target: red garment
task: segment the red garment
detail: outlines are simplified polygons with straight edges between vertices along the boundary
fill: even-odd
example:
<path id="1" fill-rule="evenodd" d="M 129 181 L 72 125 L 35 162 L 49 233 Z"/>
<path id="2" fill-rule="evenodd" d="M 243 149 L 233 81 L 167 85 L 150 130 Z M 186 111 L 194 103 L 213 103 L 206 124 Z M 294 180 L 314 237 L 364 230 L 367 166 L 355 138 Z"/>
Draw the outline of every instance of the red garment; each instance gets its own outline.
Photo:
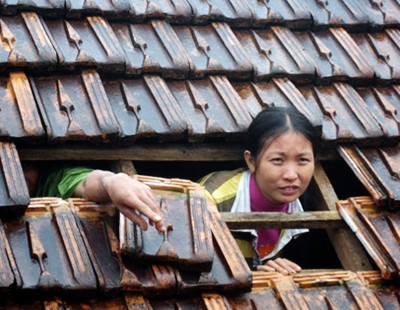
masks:
<path id="1" fill-rule="evenodd" d="M 281 212 L 286 213 L 289 207 L 289 203 L 279 205 L 275 205 L 265 198 L 257 185 L 254 174 L 252 174 L 250 178 L 250 203 L 252 212 Z M 281 231 L 280 229 L 257 229 L 256 231 L 258 235 L 257 250 L 261 258 L 270 253 L 274 248 L 279 238 Z"/>

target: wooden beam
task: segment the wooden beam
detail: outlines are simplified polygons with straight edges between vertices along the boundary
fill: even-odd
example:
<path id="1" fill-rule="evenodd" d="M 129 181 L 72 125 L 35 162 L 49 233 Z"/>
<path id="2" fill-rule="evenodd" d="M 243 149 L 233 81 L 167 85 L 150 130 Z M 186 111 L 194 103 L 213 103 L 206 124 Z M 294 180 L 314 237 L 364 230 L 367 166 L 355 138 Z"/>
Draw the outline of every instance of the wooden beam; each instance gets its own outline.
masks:
<path id="1" fill-rule="evenodd" d="M 129 161 L 119 160 L 121 161 L 116 161 L 111 163 L 111 170 L 116 173 L 120 173 L 121 172 L 126 174 L 130 176 L 133 176 L 138 173 L 137 172 L 132 162 L 133 161 Z"/>
<path id="2" fill-rule="evenodd" d="M 226 223 L 230 229 L 247 229 L 270 228 L 276 228 L 280 229 L 289 228 L 304 228 L 315 229 L 338 228 L 343 228 L 347 226 L 340 215 L 337 211 L 314 211 L 312 212 L 291 213 L 269 212 L 234 213 L 229 213 L 225 212 L 221 213 L 221 217 Z"/>
<path id="3" fill-rule="evenodd" d="M 242 146 L 237 144 L 216 143 L 210 144 L 196 143 L 186 144 L 165 144 L 136 145 L 129 147 L 113 147 L 102 146 L 94 147 L 73 145 L 60 147 L 31 147 L 27 148 L 20 146 L 17 147 L 18 153 L 21 160 L 39 161 L 56 160 L 121 160 L 144 161 L 217 161 L 221 162 L 226 161 L 243 161 L 243 153 Z M 336 152 L 328 152 L 319 156 L 323 160 L 336 158 Z"/>
<path id="4" fill-rule="evenodd" d="M 341 262 L 344 269 L 355 271 L 369 270 L 373 269 L 371 265 L 366 252 L 354 233 L 348 228 L 341 228 L 337 229 L 327 229 L 328 235 L 335 249 L 339 259 Z M 317 163 L 312 184 L 310 186 L 314 194 L 317 195 L 316 200 L 319 201 L 318 209 L 323 210 L 336 211 L 336 202 L 338 198 L 321 164 Z"/>

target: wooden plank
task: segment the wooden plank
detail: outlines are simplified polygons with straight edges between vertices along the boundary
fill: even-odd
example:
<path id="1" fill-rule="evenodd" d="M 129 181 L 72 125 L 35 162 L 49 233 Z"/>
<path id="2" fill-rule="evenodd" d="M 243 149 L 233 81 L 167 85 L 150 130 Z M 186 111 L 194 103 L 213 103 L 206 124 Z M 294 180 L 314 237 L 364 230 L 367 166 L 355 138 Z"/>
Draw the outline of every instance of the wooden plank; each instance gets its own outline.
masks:
<path id="1" fill-rule="evenodd" d="M 206 161 L 216 161 L 220 162 L 227 161 L 243 161 L 243 151 L 242 146 L 235 144 L 229 144 L 221 142 L 213 144 L 162 144 L 136 145 L 129 147 L 105 147 L 100 146 L 96 147 L 83 146 L 78 148 L 66 147 L 46 147 L 36 148 L 32 147 L 26 148 L 22 146 L 18 148 L 19 155 L 22 160 L 42 161 L 49 160 L 121 160 L 148 161 L 197 161 L 201 162 Z M 336 152 L 327 152 L 319 156 L 320 160 L 330 160 L 338 158 Z"/>
<path id="2" fill-rule="evenodd" d="M 345 228 L 347 226 L 337 211 L 314 211 L 310 212 L 292 213 L 290 214 L 278 212 L 262 212 L 240 213 L 231 213 L 229 212 L 221 213 L 222 218 L 226 223 L 230 229 L 247 229 L 270 228 L 276 228 L 280 229 L 289 228 L 307 228 L 311 229 L 334 228 Z"/>
<path id="3" fill-rule="evenodd" d="M 338 229 L 327 229 L 328 235 L 335 249 L 339 259 L 344 269 L 355 271 L 369 270 L 373 269 L 368 258 L 367 254 L 359 241 L 349 228 L 340 228 Z M 339 200 L 321 164 L 317 163 L 314 175 L 314 178 L 311 185 L 312 192 L 318 196 L 316 201 L 319 201 L 318 210 L 325 210 L 336 211 L 336 201 Z"/>

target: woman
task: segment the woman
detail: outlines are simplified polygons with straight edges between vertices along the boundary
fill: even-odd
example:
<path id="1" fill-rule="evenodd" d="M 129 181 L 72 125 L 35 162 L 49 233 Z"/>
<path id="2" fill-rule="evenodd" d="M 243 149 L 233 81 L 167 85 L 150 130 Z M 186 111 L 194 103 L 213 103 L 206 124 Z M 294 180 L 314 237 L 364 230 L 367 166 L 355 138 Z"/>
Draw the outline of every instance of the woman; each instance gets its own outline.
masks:
<path id="1" fill-rule="evenodd" d="M 248 129 L 244 157 L 248 169 L 240 169 L 233 171 L 214 172 L 204 177 L 200 182 L 206 188 L 208 198 L 214 201 L 221 212 L 281 212 L 290 213 L 303 211 L 299 198 L 304 193 L 310 182 L 314 172 L 315 160 L 320 142 L 319 136 L 309 120 L 294 109 L 272 107 L 261 111 L 253 121 Z M 261 269 L 280 272 L 284 274 L 299 272 L 302 268 L 289 260 L 276 257 L 285 245 L 294 237 L 309 230 L 305 229 L 289 229 L 285 230 L 273 229 L 259 229 L 255 230 L 242 230 L 233 232 L 236 240 L 246 259 L 252 266 L 264 265 Z"/>

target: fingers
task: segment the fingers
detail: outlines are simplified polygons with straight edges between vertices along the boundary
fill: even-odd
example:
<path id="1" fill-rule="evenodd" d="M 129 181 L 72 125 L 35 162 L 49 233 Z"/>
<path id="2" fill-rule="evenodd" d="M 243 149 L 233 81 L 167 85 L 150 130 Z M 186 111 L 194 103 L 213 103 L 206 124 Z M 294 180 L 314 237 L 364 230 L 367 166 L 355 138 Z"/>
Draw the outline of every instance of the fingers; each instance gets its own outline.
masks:
<path id="1" fill-rule="evenodd" d="M 257 265 L 257 270 L 262 271 L 271 271 L 271 272 L 275 271 L 275 269 L 267 265 L 259 265 L 258 267 Z"/>
<path id="2" fill-rule="evenodd" d="M 143 230 L 147 230 L 148 226 L 145 220 L 132 209 L 132 208 L 119 205 L 116 205 L 116 206 L 119 210 L 122 213 L 133 222 L 143 229 Z"/>
<path id="3" fill-rule="evenodd" d="M 130 192 L 130 194 L 122 201 L 125 208 L 130 208 L 139 212 L 144 216 L 146 216 L 149 220 L 150 225 L 154 225 L 157 230 L 161 232 L 165 230 L 164 224 L 162 219 L 158 205 L 151 191 L 147 186 L 143 184 L 146 187 L 143 187 L 138 190 Z"/>
<path id="4" fill-rule="evenodd" d="M 284 258 L 278 258 L 276 259 L 267 261 L 265 265 L 263 266 L 267 266 L 269 269 L 272 268 L 273 270 L 267 270 L 270 271 L 276 271 L 284 275 L 287 275 L 296 273 L 301 271 L 301 267 L 289 260 Z"/>
<path id="5" fill-rule="evenodd" d="M 149 223 L 155 227 L 158 231 L 163 232 L 165 229 L 158 204 L 149 186 L 146 185 L 141 182 L 121 173 L 109 177 L 105 187 L 111 200 L 119 209 L 122 213 L 145 230 L 148 226 L 146 222 L 141 216 L 145 216 L 149 219 Z"/>

